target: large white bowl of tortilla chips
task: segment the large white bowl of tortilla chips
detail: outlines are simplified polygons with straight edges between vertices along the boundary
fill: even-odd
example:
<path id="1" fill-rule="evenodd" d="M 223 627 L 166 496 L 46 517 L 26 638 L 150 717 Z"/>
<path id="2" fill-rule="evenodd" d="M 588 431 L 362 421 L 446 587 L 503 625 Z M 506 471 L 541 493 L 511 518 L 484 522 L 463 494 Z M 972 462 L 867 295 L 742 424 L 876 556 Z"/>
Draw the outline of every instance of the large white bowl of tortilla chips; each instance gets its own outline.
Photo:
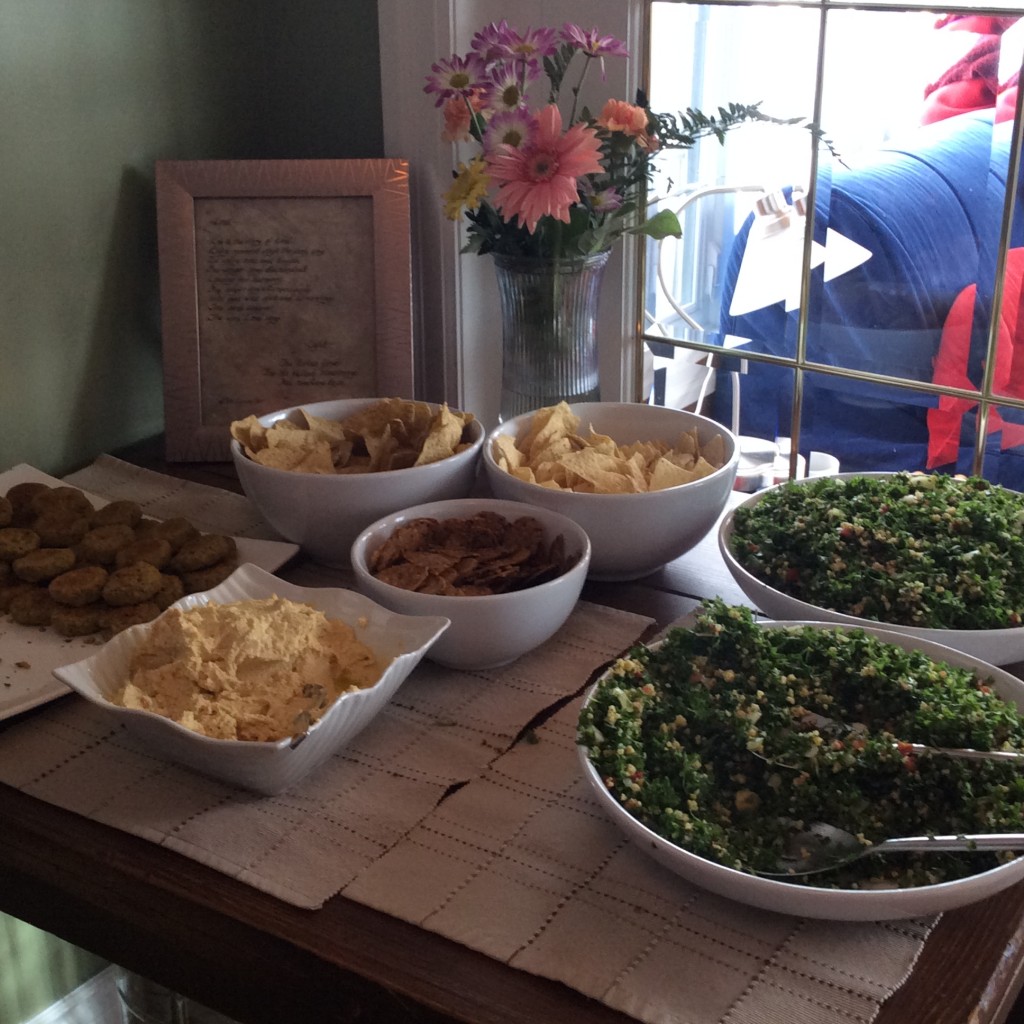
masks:
<path id="1" fill-rule="evenodd" d="M 352 541 L 366 526 L 387 514 L 412 505 L 469 495 L 473 489 L 485 430 L 474 416 L 438 404 L 399 399 L 363 398 L 311 403 L 237 421 L 231 425 L 231 454 L 242 488 L 270 526 L 320 563 L 348 566 Z"/>
<path id="2" fill-rule="evenodd" d="M 563 403 L 509 419 L 490 432 L 484 446 L 483 463 L 493 495 L 554 510 L 576 521 L 589 535 L 592 547 L 589 578 L 599 580 L 626 580 L 645 576 L 689 550 L 711 530 L 724 510 L 736 474 L 739 448 L 734 434 L 713 420 L 695 413 L 637 403 Z"/>

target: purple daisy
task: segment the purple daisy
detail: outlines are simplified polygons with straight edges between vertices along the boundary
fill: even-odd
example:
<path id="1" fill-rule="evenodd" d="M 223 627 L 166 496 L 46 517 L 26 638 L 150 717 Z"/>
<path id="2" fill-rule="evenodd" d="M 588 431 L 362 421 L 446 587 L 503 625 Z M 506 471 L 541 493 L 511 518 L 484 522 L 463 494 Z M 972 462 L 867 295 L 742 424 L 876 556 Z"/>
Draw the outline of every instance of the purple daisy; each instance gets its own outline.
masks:
<path id="1" fill-rule="evenodd" d="M 480 57 L 473 52 L 463 57 L 452 55 L 448 60 L 440 60 L 431 66 L 431 74 L 425 77 L 428 84 L 423 88 L 426 93 L 438 93 L 435 105 L 439 107 L 448 99 L 460 96 L 468 98 L 477 91 L 488 86 L 485 66 Z"/>
<path id="2" fill-rule="evenodd" d="M 529 62 L 517 64 L 510 62 L 499 62 L 491 68 L 488 92 L 488 104 L 494 111 L 506 111 L 515 110 L 526 103 L 526 86 L 538 77 L 540 72 L 535 63 Z"/>
<path id="3" fill-rule="evenodd" d="M 572 23 L 564 23 L 561 34 L 563 40 L 591 57 L 616 56 L 628 57 L 630 53 L 623 42 L 611 36 L 602 36 L 596 28 L 585 30 L 579 25 Z"/>
<path id="4" fill-rule="evenodd" d="M 478 53 L 483 60 L 488 63 L 508 55 L 509 49 L 509 40 L 514 34 L 505 18 L 499 22 L 493 22 L 486 26 L 475 34 L 471 42 L 471 48 Z"/>
<path id="5" fill-rule="evenodd" d="M 527 109 L 521 108 L 497 113 L 490 121 L 482 140 L 482 144 L 485 152 L 492 152 L 498 146 L 504 144 L 518 149 L 530 146 L 536 132 L 536 119 Z"/>

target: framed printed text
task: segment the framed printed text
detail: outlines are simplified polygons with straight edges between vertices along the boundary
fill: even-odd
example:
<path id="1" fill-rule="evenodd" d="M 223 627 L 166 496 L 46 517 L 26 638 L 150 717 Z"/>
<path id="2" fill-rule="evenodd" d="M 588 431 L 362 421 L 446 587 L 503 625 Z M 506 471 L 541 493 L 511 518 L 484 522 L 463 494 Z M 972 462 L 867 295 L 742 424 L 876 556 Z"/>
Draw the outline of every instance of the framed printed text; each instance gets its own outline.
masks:
<path id="1" fill-rule="evenodd" d="M 329 399 L 377 396 L 414 397 L 414 376 L 408 168 L 404 160 L 161 161 L 156 164 L 156 180 L 163 343 L 166 457 L 171 461 L 219 461 L 229 459 L 229 423 L 248 416 Z"/>

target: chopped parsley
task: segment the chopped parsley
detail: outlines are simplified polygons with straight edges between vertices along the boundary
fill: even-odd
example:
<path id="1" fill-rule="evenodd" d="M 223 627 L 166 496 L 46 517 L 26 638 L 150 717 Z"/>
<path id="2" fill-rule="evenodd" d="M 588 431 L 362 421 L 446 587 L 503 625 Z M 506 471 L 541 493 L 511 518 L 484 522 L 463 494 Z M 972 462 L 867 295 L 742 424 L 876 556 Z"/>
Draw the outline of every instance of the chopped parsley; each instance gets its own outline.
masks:
<path id="1" fill-rule="evenodd" d="M 961 760 L 934 754 L 909 755 L 899 744 L 1023 750 L 1024 728 L 1020 713 L 971 672 L 879 640 L 860 629 L 757 626 L 750 611 L 715 600 L 705 606 L 693 628 L 669 630 L 660 646 L 634 648 L 603 676 L 581 712 L 577 737 L 606 785 L 628 812 L 664 838 L 696 854 L 743 871 L 773 871 L 793 834 L 815 820 L 846 828 L 870 843 L 903 835 L 1024 831 L 1024 775 L 1012 764 Z M 797 883 L 838 887 L 902 887 L 951 880 L 993 867 L 1013 854 L 952 853 L 871 857 L 832 873 L 793 879 Z"/>
<path id="2" fill-rule="evenodd" d="M 904 472 L 882 477 L 823 478 L 803 483 L 789 483 L 767 491 L 757 503 L 736 509 L 730 548 L 736 560 L 752 575 L 773 588 L 809 604 L 858 617 L 894 624 L 947 629 L 989 629 L 1021 626 L 1024 617 L 1024 495 L 977 477 L 965 478 Z"/>

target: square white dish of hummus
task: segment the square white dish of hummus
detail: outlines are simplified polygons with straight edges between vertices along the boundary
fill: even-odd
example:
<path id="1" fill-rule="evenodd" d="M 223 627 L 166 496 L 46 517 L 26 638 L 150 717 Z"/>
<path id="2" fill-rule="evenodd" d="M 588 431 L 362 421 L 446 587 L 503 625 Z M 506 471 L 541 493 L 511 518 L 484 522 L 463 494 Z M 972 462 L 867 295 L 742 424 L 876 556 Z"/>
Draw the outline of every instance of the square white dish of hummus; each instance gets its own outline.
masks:
<path id="1" fill-rule="evenodd" d="M 352 739 L 381 711 L 449 623 L 448 618 L 398 615 L 355 592 L 336 588 L 309 588 L 292 585 L 247 562 L 216 588 L 182 598 L 153 622 L 131 627 L 116 635 L 92 657 L 54 669 L 55 677 L 101 708 L 161 757 L 246 789 L 270 795 L 289 788 Z"/>

